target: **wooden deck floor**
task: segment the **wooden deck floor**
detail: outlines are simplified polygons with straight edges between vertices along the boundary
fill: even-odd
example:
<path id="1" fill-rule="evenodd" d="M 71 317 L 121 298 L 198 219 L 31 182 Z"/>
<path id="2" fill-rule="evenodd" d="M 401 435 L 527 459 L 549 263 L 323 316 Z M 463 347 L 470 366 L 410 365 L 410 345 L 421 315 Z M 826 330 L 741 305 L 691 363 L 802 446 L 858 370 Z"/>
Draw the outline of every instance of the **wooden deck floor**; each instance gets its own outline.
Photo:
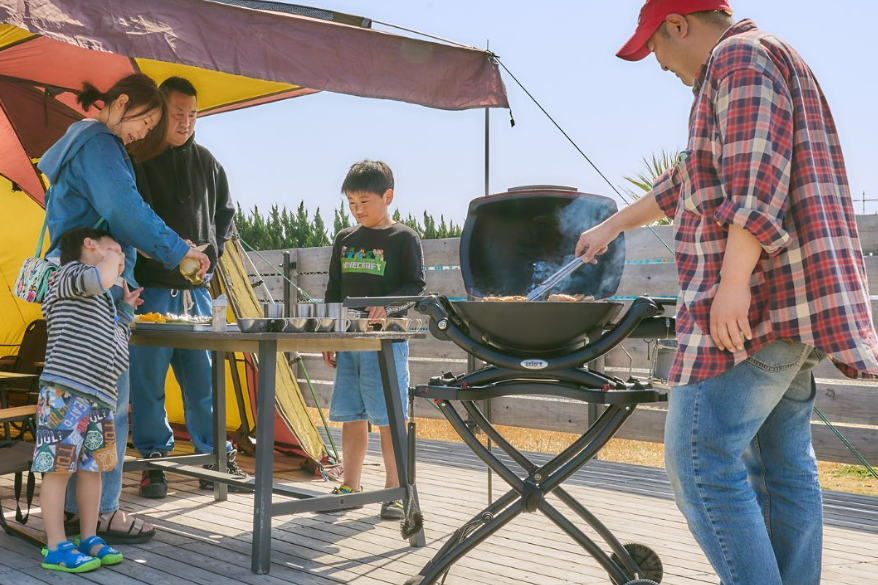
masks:
<path id="1" fill-rule="evenodd" d="M 418 453 L 418 484 L 426 520 L 427 549 L 411 549 L 399 536 L 397 523 L 379 521 L 377 505 L 343 514 L 309 514 L 274 518 L 272 567 L 270 575 L 250 574 L 251 495 L 231 494 L 228 503 L 213 504 L 212 494 L 198 490 L 196 480 L 171 475 L 171 492 L 165 501 L 146 500 L 137 495 L 138 474 L 126 473 L 122 507 L 147 517 L 160 528 L 157 537 L 146 545 L 119 547 L 127 558 L 123 564 L 79 576 L 54 573 L 40 569 L 37 549 L 0 532 L 0 583 L 22 585 L 93 583 L 112 585 L 238 584 L 269 585 L 401 584 L 416 573 L 455 529 L 486 505 L 486 474 L 481 463 L 460 444 L 421 440 Z M 671 497 L 664 470 L 593 461 L 567 483 L 569 490 L 624 541 L 640 541 L 656 549 L 665 566 L 665 585 L 715 584 L 717 579 L 689 533 Z M 513 583 L 599 585 L 611 583 L 604 571 L 540 513 L 521 516 L 454 566 L 448 578 L 447 585 L 504 585 Z M 878 498 L 827 492 L 823 585 L 837 585 L 871 581 L 878 572 Z M 309 489 L 330 491 L 330 485 L 291 469 L 281 456 L 276 463 L 277 477 L 289 482 L 310 483 Z M 364 480 L 366 487 L 378 487 L 384 478 L 377 451 L 370 449 Z M 7 519 L 11 521 L 12 477 L 0 477 L 0 490 Z M 36 508 L 27 529 L 41 535 L 40 510 Z M 500 480 L 494 478 L 495 497 L 503 492 Z M 252 459 L 240 457 L 243 468 L 252 467 Z"/>

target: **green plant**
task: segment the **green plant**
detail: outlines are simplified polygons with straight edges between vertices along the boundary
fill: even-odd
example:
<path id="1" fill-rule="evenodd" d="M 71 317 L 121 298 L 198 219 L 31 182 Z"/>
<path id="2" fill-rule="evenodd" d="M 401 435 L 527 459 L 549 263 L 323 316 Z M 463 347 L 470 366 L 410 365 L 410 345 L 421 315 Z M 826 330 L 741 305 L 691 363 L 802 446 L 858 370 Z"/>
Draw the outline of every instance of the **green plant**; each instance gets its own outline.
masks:
<path id="1" fill-rule="evenodd" d="M 864 466 L 852 465 L 846 465 L 831 473 L 834 477 L 851 477 L 865 480 L 873 478 L 872 474 Z"/>
<path id="2" fill-rule="evenodd" d="M 679 151 L 675 151 L 671 153 L 663 149 L 657 156 L 654 152 L 650 159 L 643 158 L 644 170 L 633 176 L 626 176 L 623 178 L 635 188 L 626 186 L 622 188 L 632 199 L 636 200 L 650 191 L 661 174 L 676 164 L 679 155 Z M 669 218 L 664 218 L 656 223 L 656 225 L 670 225 L 673 221 Z"/>

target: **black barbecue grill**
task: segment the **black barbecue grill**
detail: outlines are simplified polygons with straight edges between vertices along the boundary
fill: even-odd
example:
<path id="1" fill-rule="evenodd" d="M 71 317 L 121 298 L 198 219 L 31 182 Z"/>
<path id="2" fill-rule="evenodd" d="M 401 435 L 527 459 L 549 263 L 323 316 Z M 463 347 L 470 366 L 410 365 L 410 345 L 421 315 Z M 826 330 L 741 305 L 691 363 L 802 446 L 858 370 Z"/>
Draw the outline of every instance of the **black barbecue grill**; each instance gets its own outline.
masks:
<path id="1" fill-rule="evenodd" d="M 413 303 L 414 309 L 428 317 L 433 336 L 455 343 L 471 355 L 485 362 L 485 366 L 466 375 L 445 373 L 412 390 L 410 395 L 432 400 L 475 454 L 512 487 L 509 491 L 461 527 L 424 568 L 406 585 L 433 585 L 461 557 L 520 514 L 539 510 L 581 545 L 607 572 L 615 585 L 660 583 L 663 565 L 654 551 L 641 544 L 623 544 L 596 518 L 560 486 L 600 451 L 639 405 L 667 400 L 666 394 L 639 380 L 622 380 L 587 365 L 630 337 L 663 337 L 673 334 L 673 319 L 664 316 L 663 303 L 643 296 L 633 301 L 622 316 L 623 302 L 604 300 L 616 293 L 624 265 L 624 240 L 621 236 L 596 263 L 579 269 L 553 292 L 594 296 L 595 301 L 540 301 L 536 302 L 457 300 L 438 295 L 347 300 L 349 306 Z M 580 232 L 608 218 L 617 209 L 612 199 L 557 187 L 527 187 L 471 201 L 460 245 L 461 270 L 467 291 L 474 297 L 497 296 L 522 296 L 569 260 Z M 537 466 L 508 443 L 482 413 L 476 401 L 514 395 L 558 397 L 606 405 L 606 409 L 571 446 L 543 466 Z M 482 444 L 451 403 L 459 402 L 473 423 L 523 469 L 520 477 Z M 608 553 L 545 499 L 552 492 L 597 534 L 609 549 Z M 414 459 L 414 432 L 410 432 L 409 456 Z"/>

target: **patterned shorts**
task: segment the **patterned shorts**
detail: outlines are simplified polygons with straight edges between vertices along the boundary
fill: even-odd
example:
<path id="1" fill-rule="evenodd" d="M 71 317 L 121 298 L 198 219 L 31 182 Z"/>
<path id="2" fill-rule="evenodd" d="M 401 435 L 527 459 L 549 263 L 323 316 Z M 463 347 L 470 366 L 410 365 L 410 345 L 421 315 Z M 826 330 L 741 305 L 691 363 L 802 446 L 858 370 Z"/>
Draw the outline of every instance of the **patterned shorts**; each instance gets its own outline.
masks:
<path id="1" fill-rule="evenodd" d="M 36 472 L 55 472 L 60 473 L 80 471 L 101 472 L 114 469 L 117 463 L 115 422 L 112 411 L 89 399 L 61 389 L 44 386 L 40 390 L 37 415 L 37 435 L 32 470 Z"/>

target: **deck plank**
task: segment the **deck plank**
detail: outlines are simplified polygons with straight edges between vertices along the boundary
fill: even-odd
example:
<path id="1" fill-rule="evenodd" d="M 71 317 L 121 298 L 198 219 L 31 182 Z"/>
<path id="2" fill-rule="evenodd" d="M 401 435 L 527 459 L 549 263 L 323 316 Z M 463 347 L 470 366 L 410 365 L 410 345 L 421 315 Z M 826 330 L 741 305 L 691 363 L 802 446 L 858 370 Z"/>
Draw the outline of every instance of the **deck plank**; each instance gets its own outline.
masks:
<path id="1" fill-rule="evenodd" d="M 41 570 L 37 550 L 22 541 L 0 534 L 0 581 L 26 585 L 87 583 L 133 585 L 148 583 L 159 585 L 274 585 L 399 584 L 418 571 L 453 532 L 487 504 L 487 474 L 482 462 L 461 444 L 422 440 L 418 446 L 418 484 L 427 531 L 427 548 L 411 549 L 400 537 L 397 523 L 379 521 L 376 506 L 334 514 L 306 514 L 273 518 L 272 566 L 270 575 L 253 575 L 248 568 L 252 531 L 252 494 L 230 494 L 228 502 L 214 503 L 212 493 L 198 489 L 197 480 L 172 474 L 168 499 L 151 501 L 138 496 L 139 473 L 128 473 L 124 476 L 122 507 L 155 522 L 160 532 L 154 540 L 142 545 L 121 547 L 127 562 L 78 577 Z M 664 470 L 595 460 L 564 484 L 570 493 L 584 504 L 624 542 L 639 541 L 654 547 L 665 565 L 665 585 L 705 585 L 718 581 L 677 511 Z M 453 566 L 446 585 L 512 585 L 519 582 L 537 585 L 605 585 L 610 582 L 602 568 L 541 514 L 523 514 Z M 871 577 L 878 572 L 878 498 L 825 491 L 824 585 L 835 585 Z M 275 476 L 280 481 L 327 493 L 332 485 L 304 474 L 278 455 Z M 373 439 L 364 470 L 364 484 L 368 490 L 384 485 L 378 442 Z M 14 515 L 11 475 L 0 478 L 3 512 L 10 522 Z M 39 507 L 35 508 L 26 529 L 38 535 L 43 530 Z M 494 477 L 494 498 L 506 492 L 505 483 Z M 253 459 L 239 455 L 241 467 L 252 471 Z M 547 455 L 527 454 L 537 465 L 550 459 Z M 564 506 L 553 496 L 549 499 L 563 511 Z"/>

